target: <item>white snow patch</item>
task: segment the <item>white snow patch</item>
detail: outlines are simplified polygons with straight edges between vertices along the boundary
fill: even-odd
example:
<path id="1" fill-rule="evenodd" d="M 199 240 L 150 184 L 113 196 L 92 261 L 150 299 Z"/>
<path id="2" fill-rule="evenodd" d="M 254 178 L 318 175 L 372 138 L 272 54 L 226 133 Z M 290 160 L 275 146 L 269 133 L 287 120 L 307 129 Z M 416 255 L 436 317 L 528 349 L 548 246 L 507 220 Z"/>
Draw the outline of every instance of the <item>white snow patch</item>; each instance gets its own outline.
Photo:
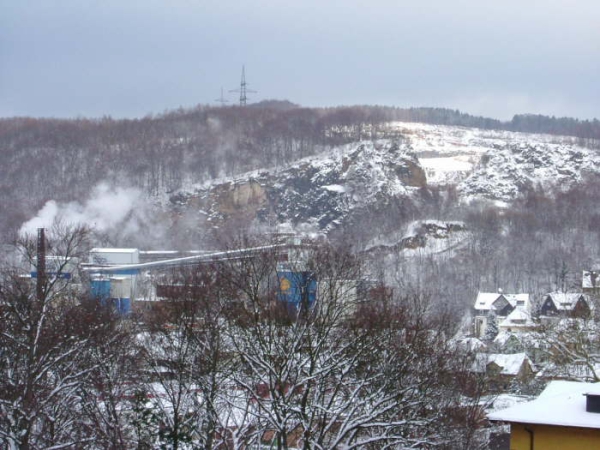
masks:
<path id="1" fill-rule="evenodd" d="M 345 186 L 334 184 L 332 185 L 327 185 L 321 187 L 327 191 L 339 193 L 345 193 L 347 190 Z"/>

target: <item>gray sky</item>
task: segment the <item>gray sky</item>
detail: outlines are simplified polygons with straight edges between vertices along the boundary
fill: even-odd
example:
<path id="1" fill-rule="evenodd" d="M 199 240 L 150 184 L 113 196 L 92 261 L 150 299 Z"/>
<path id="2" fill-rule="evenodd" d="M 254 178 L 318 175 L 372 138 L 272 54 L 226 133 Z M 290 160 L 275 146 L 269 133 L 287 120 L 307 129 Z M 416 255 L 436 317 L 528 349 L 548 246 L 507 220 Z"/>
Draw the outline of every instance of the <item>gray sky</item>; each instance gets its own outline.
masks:
<path id="1" fill-rule="evenodd" d="M 230 101 L 236 102 L 236 94 L 226 92 L 239 86 L 241 67 L 245 64 L 249 88 L 260 91 L 249 99 L 286 99 L 307 106 L 329 106 L 359 104 L 381 104 L 399 106 L 445 106 L 471 113 L 506 119 L 517 113 L 537 113 L 584 118 L 600 118 L 600 1 L 594 0 L 261 0 L 0 0 L 0 117 L 19 115 L 66 117 L 87 116 L 140 117 L 150 113 L 214 102 L 223 86 Z"/>

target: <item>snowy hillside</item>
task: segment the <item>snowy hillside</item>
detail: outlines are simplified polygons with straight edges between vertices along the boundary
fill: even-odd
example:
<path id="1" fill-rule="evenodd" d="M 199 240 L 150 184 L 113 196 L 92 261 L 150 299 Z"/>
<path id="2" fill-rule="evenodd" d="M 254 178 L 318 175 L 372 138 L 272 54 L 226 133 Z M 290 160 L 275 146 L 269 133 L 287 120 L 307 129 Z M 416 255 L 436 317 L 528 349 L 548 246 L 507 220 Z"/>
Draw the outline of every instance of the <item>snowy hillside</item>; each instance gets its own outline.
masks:
<path id="1" fill-rule="evenodd" d="M 574 138 L 546 135 L 409 123 L 392 123 L 389 128 L 397 130 L 409 138 L 411 148 L 418 158 L 427 175 L 428 185 L 443 185 L 457 183 L 461 194 L 467 200 L 478 197 L 508 201 L 517 197 L 525 188 L 539 184 L 545 187 L 558 186 L 567 187 L 579 181 L 588 173 L 598 173 L 600 158 L 597 151 L 578 146 Z"/>
<path id="2" fill-rule="evenodd" d="M 540 184 L 544 186 L 568 186 L 579 181 L 588 173 L 597 171 L 598 155 L 592 150 L 577 146 L 573 138 L 413 123 L 391 122 L 385 128 L 386 139 L 358 142 L 337 147 L 319 154 L 294 161 L 283 167 L 253 171 L 234 178 L 215 180 L 204 185 L 182 190 L 170 197 L 171 205 L 177 210 L 196 211 L 216 227 L 233 220 L 237 223 L 307 225 L 312 229 L 328 232 L 346 223 L 359 223 L 353 218 L 374 218 L 373 214 L 385 215 L 390 208 L 403 209 L 404 213 L 412 208 L 419 208 L 427 198 L 422 196 L 428 186 L 438 186 L 443 189 L 449 185 L 457 185 L 460 198 L 467 201 L 476 198 L 509 201 L 518 197 L 527 187 Z M 379 233 L 388 233 L 389 229 L 382 229 Z"/>
<path id="3" fill-rule="evenodd" d="M 355 211 L 377 204 L 390 202 L 395 199 L 411 197 L 415 191 L 426 186 L 426 177 L 416 158 L 405 143 L 392 140 L 362 142 L 339 147 L 317 156 L 302 159 L 285 168 L 271 172 L 265 171 L 252 172 L 237 178 L 198 188 L 193 192 L 181 192 L 170 199 L 180 207 L 185 206 L 198 207 L 214 224 L 233 219 L 274 223 L 309 224 L 321 230 L 328 230 L 340 224 Z"/>
<path id="4" fill-rule="evenodd" d="M 524 189 L 538 184 L 545 188 L 558 187 L 567 188 L 580 181 L 587 174 L 600 172 L 600 159 L 597 153 L 588 149 L 560 143 L 542 143 L 530 142 L 510 142 L 495 150 L 489 152 L 487 161 L 475 170 L 472 175 L 460 185 L 461 192 L 466 198 L 481 196 L 489 198 L 507 201 L 516 198 Z"/>

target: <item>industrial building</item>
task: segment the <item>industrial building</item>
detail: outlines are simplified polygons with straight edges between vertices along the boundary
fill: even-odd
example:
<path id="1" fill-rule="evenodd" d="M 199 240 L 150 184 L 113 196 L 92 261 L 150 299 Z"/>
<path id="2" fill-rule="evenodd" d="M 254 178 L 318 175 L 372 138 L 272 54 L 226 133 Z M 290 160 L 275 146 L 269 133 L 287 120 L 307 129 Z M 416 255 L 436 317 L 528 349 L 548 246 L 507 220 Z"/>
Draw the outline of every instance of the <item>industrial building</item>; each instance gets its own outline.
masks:
<path id="1" fill-rule="evenodd" d="M 235 263 L 266 256 L 273 265 L 273 279 L 276 283 L 276 298 L 292 315 L 302 309 L 312 310 L 319 296 L 319 288 L 328 296 L 334 287 L 336 292 L 344 292 L 340 300 L 347 304 L 349 311 L 355 311 L 360 288 L 365 283 L 355 280 L 336 280 L 333 285 L 331 280 L 319 280 L 307 266 L 312 245 L 288 239 L 287 242 L 257 247 L 215 252 L 142 251 L 136 248 L 92 248 L 86 262 L 81 262 L 74 258 L 45 254 L 45 247 L 41 245 L 44 264 L 39 266 L 36 259 L 30 269 L 30 278 L 37 278 L 39 269 L 44 274 L 42 278 L 50 276 L 66 280 L 87 290 L 89 296 L 104 305 L 109 305 L 123 317 L 135 310 L 151 309 L 153 305 L 169 303 L 183 298 L 202 286 L 180 284 L 174 276 L 178 268 L 208 264 Z M 73 278 L 79 270 L 83 278 Z M 42 229 L 40 242 L 44 241 Z M 233 303 L 238 299 L 232 298 Z"/>

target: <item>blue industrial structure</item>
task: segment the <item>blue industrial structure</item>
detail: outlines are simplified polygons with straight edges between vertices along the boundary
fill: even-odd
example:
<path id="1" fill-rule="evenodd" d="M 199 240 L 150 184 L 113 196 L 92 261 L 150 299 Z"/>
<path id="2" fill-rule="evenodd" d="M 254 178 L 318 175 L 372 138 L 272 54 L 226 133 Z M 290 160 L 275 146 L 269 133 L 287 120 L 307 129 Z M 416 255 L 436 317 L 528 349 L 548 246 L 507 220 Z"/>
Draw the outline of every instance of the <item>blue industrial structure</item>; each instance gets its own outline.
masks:
<path id="1" fill-rule="evenodd" d="M 126 315 L 131 313 L 131 299 L 126 297 L 115 296 L 116 287 L 112 285 L 116 280 L 108 278 L 97 278 L 91 280 L 91 291 L 90 291 L 92 298 L 97 299 L 103 306 L 110 305 L 119 315 Z"/>
<path id="2" fill-rule="evenodd" d="M 313 307 L 317 296 L 317 282 L 315 278 L 314 273 L 309 271 L 299 272 L 288 270 L 279 270 L 277 274 L 279 282 L 278 299 L 296 310 L 298 310 L 304 307 L 309 309 Z"/>
<path id="3" fill-rule="evenodd" d="M 191 256 L 158 260 L 139 263 L 139 249 L 96 248 L 90 251 L 89 263 L 84 265 L 83 270 L 91 275 L 90 295 L 104 303 L 111 303 L 120 314 L 127 314 L 131 312 L 132 302 L 136 297 L 136 290 L 137 280 L 142 272 L 149 270 L 163 270 L 174 267 L 252 258 L 265 252 L 283 252 L 287 258 L 289 251 L 297 250 L 295 246 L 290 246 L 283 244 L 275 244 L 261 247 L 215 252 L 203 253 Z M 313 272 L 292 270 L 286 265 L 280 265 L 277 274 L 279 281 L 278 299 L 284 302 L 290 312 L 306 308 L 311 309 L 316 302 L 317 292 L 317 282 Z"/>

